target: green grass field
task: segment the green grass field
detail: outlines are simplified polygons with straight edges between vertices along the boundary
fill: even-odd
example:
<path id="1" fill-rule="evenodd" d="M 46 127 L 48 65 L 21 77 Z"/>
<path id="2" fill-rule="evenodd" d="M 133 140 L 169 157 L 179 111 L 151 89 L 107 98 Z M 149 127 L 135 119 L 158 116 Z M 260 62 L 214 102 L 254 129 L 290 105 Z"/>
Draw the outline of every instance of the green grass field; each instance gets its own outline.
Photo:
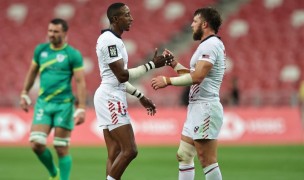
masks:
<path id="1" fill-rule="evenodd" d="M 304 179 L 304 145 L 299 145 L 295 146 L 221 146 L 219 149 L 219 161 L 224 180 L 300 180 Z M 175 153 L 178 147 L 139 147 L 139 155 L 130 165 L 121 179 L 128 180 L 177 180 L 178 166 L 175 159 Z M 28 147 L 0 147 L 0 180 L 47 180 L 48 176 L 47 172 L 40 164 L 34 155 Z M 105 173 L 106 149 L 103 147 L 72 147 L 71 151 L 74 163 L 71 180 L 105 180 Z M 196 180 L 203 180 L 202 171 L 196 159 Z"/>

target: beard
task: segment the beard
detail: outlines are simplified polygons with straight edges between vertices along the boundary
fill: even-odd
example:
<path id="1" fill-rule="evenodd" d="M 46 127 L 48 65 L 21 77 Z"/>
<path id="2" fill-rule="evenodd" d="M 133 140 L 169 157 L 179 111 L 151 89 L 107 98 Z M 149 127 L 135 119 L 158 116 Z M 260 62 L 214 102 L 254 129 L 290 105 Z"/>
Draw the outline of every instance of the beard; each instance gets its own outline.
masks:
<path id="1" fill-rule="evenodd" d="M 50 42 L 54 45 L 56 45 L 54 46 L 58 45 L 62 43 L 62 38 L 60 37 L 55 38 L 57 37 L 52 37 L 54 38 L 49 38 Z"/>
<path id="2" fill-rule="evenodd" d="M 201 40 L 201 39 L 203 36 L 203 31 L 200 27 L 196 32 L 193 32 L 193 38 L 196 42 L 196 40 Z"/>

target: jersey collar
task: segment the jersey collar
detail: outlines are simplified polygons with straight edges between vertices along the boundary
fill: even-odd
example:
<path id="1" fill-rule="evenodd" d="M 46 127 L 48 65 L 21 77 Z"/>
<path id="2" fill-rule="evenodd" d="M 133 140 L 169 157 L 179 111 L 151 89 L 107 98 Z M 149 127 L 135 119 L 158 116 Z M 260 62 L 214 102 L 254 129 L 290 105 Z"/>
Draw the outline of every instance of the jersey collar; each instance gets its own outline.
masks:
<path id="1" fill-rule="evenodd" d="M 68 44 L 66 43 L 61 47 L 59 48 L 55 48 L 50 42 L 50 48 L 53 50 L 61 50 L 65 48 Z"/>
<path id="2" fill-rule="evenodd" d="M 201 43 L 212 37 L 216 37 L 220 39 L 222 39 L 220 37 L 214 34 L 210 35 L 201 41 Z"/>
<path id="3" fill-rule="evenodd" d="M 109 31 L 115 35 L 116 37 L 121 39 L 121 36 L 117 35 L 115 32 L 110 29 L 103 29 L 105 30 L 101 30 L 101 34 L 103 34 L 105 32 Z"/>

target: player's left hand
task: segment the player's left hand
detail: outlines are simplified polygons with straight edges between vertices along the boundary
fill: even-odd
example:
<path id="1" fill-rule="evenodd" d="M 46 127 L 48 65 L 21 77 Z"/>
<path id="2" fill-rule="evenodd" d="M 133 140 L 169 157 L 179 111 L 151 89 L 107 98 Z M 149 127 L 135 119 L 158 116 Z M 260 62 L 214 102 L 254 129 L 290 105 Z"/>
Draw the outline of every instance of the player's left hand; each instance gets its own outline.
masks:
<path id="1" fill-rule="evenodd" d="M 172 61 L 173 61 L 174 57 L 174 56 L 168 53 L 169 54 L 163 54 L 158 56 L 158 51 L 156 47 L 155 52 L 152 62 L 153 61 L 155 65 L 155 68 L 157 68 L 165 66 L 165 65 L 170 66 Z"/>
<path id="2" fill-rule="evenodd" d="M 79 125 L 84 123 L 85 121 L 85 109 L 77 108 L 74 114 L 74 119 L 75 125 Z"/>
<path id="3" fill-rule="evenodd" d="M 139 99 L 140 103 L 147 109 L 148 116 L 149 115 L 153 116 L 156 112 L 156 107 L 154 103 L 149 99 L 144 96 L 143 97 Z"/>
<path id="4" fill-rule="evenodd" d="M 155 91 L 156 90 L 161 88 L 165 88 L 167 85 L 167 84 L 164 79 L 166 77 L 162 76 L 157 76 L 157 77 L 152 79 L 151 81 L 151 85 Z"/>

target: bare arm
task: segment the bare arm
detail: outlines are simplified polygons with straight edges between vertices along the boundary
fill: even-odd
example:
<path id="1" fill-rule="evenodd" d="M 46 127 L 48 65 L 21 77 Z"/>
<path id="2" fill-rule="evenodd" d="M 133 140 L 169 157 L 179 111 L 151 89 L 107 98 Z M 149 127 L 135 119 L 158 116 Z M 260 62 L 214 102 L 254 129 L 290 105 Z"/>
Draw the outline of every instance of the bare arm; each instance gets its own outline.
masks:
<path id="1" fill-rule="evenodd" d="M 77 97 L 79 102 L 78 104 L 78 108 L 82 108 L 85 109 L 86 107 L 86 86 L 84 72 L 83 70 L 77 70 L 79 71 L 74 71 L 74 78 L 76 83 L 77 93 Z"/>
<path id="2" fill-rule="evenodd" d="M 85 120 L 85 116 L 86 100 L 86 86 L 84 72 L 81 68 L 81 70 L 74 71 L 74 78 L 76 83 L 77 93 L 78 102 L 77 109 L 74 116 L 75 120 L 75 124 L 78 125 L 82 124 Z"/>
<path id="3" fill-rule="evenodd" d="M 26 97 L 28 97 L 28 94 L 34 83 L 39 70 L 39 66 L 35 63 L 32 63 L 28 71 L 25 79 L 23 88 L 21 94 L 20 102 L 19 103 L 21 107 L 24 111 L 28 112 L 28 107 L 30 104 L 31 103 L 27 102 Z"/>
<path id="4" fill-rule="evenodd" d="M 192 78 L 193 84 L 198 84 L 202 82 L 209 72 L 213 66 L 213 64 L 207 61 L 198 61 L 195 67 L 195 71 L 190 73 Z"/>

